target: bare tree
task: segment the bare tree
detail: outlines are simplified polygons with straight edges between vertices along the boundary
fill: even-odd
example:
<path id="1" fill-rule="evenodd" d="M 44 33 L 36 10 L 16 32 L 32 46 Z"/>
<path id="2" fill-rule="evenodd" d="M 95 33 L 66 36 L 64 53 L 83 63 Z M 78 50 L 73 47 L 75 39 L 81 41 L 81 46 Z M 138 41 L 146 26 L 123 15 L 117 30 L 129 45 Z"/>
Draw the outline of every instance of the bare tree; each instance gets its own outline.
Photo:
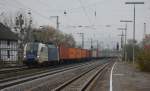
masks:
<path id="1" fill-rule="evenodd" d="M 33 32 L 34 40 L 38 41 L 42 42 L 40 41 L 45 42 L 51 42 L 55 44 L 56 45 L 62 45 L 68 47 L 74 47 L 75 45 L 75 41 L 72 35 L 68 34 L 65 34 L 61 32 L 50 26 L 42 26 L 42 28 L 36 29 L 35 28 Z"/>

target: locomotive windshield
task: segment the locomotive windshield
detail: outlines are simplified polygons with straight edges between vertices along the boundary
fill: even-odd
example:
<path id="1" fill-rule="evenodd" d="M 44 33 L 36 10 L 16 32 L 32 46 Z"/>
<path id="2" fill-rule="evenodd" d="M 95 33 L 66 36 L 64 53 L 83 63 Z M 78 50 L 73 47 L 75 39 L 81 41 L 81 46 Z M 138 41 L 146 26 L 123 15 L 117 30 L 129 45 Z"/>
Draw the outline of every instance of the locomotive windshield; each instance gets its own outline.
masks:
<path id="1" fill-rule="evenodd" d="M 26 53 L 32 53 L 36 55 L 38 50 L 38 43 L 28 43 L 26 49 Z"/>

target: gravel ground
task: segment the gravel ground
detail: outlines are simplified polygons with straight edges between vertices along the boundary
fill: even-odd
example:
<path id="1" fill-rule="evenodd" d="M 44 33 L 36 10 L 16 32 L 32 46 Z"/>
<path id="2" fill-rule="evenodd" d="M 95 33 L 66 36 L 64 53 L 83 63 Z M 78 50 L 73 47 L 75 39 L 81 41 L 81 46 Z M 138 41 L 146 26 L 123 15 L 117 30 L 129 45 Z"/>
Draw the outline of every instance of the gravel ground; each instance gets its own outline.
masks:
<path id="1" fill-rule="evenodd" d="M 39 86 L 34 89 L 32 87 L 32 91 L 50 91 L 61 84 L 62 84 L 67 81 L 73 78 L 73 77 L 79 75 L 77 74 L 81 74 L 81 73 L 86 71 L 90 69 L 88 68 L 92 68 L 90 67 L 83 67 L 82 69 L 82 67 L 78 69 L 73 71 L 63 73 L 57 76 L 57 79 L 56 76 L 52 77 L 50 81 L 49 79 L 49 82 L 48 82 L 44 85 Z M 67 89 L 66 91 L 68 91 Z"/>
<path id="2" fill-rule="evenodd" d="M 150 73 L 141 72 L 131 64 L 127 63 L 119 62 L 118 61 L 114 69 L 113 76 L 113 91 L 150 91 Z"/>
<path id="3" fill-rule="evenodd" d="M 59 85 L 70 79 L 76 75 L 80 73 L 85 71 L 86 70 L 88 69 L 86 68 L 87 69 L 82 69 L 85 67 L 81 67 L 73 71 L 69 70 L 71 71 L 67 71 L 65 72 L 59 73 L 55 75 L 48 76 L 43 78 L 37 79 L 33 81 L 31 81 L 15 86 L 9 88 L 9 90 L 6 89 L 2 91 L 51 91 L 51 89 L 53 89 Z M 101 63 L 103 63 L 99 61 L 99 62 L 96 63 L 95 61 L 96 64 Z"/>
<path id="4" fill-rule="evenodd" d="M 95 69 L 94 69 L 83 76 L 73 82 L 66 87 L 61 90 L 62 91 L 80 91 L 80 90 L 85 82 L 99 69 L 102 67 L 100 66 L 98 67 Z"/>
<path id="5" fill-rule="evenodd" d="M 7 72 L 6 74 L 6 72 L 2 74 L 0 74 L 0 80 L 8 79 L 9 78 L 19 76 L 23 76 L 28 74 L 35 73 L 42 71 L 47 70 L 47 68 L 40 68 L 42 69 L 37 68 L 33 68 L 31 69 L 17 70 L 12 71 L 14 70 L 10 71 L 12 72 Z"/>
<path id="6" fill-rule="evenodd" d="M 108 72 L 104 72 L 106 73 L 101 77 L 98 78 L 96 82 L 97 83 L 93 83 L 95 84 L 90 87 L 92 88 L 88 88 L 87 91 L 109 91 L 109 86 L 110 72 L 111 68 L 110 68 L 106 71 Z"/>
<path id="7" fill-rule="evenodd" d="M 119 62 L 118 61 L 114 68 L 113 75 L 113 91 L 150 91 L 150 73 L 143 72 L 139 71 L 136 67 L 131 64 L 127 63 Z M 92 86 L 92 88 L 87 90 L 90 91 L 109 91 L 110 85 L 110 75 L 111 67 L 105 74 L 102 78 L 97 79 L 96 85 Z"/>

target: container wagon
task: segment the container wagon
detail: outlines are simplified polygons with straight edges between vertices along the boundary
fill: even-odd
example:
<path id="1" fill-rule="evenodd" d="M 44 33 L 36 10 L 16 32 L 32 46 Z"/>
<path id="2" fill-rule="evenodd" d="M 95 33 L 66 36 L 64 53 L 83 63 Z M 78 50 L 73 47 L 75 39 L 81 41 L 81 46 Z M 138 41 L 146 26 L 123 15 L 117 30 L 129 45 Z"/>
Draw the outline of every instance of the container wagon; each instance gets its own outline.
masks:
<path id="1" fill-rule="evenodd" d="M 35 43 L 27 43 L 24 48 L 24 58 L 23 63 L 27 65 L 31 65 L 44 64 L 54 63 L 59 61 L 59 52 L 57 47 L 51 44 Z"/>
<path id="2" fill-rule="evenodd" d="M 92 58 L 90 54 L 91 54 L 91 51 L 86 49 L 76 48 L 69 48 L 62 46 L 60 46 L 58 47 L 54 45 L 49 43 L 47 44 L 40 43 L 36 42 L 38 43 L 32 42 L 34 43 L 28 43 L 25 45 L 24 52 L 24 58 L 23 63 L 27 65 L 37 65 L 41 64 L 48 65 L 56 63 L 69 62 L 79 62 L 83 60 L 90 60 Z"/>

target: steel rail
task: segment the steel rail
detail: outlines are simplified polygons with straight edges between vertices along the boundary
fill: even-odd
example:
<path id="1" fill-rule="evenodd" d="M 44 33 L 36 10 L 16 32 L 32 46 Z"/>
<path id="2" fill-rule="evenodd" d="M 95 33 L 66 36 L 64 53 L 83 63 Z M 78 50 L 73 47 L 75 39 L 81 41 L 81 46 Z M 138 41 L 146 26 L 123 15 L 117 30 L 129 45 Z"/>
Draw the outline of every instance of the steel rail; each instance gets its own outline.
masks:
<path id="1" fill-rule="evenodd" d="M 101 70 L 110 63 L 105 63 L 104 62 L 103 67 L 102 64 L 95 67 L 85 72 L 84 72 L 77 76 L 73 78 L 61 85 L 53 89 L 52 91 L 59 91 L 66 87 L 70 84 L 84 76 L 86 74 L 92 71 L 100 66 L 101 66 L 102 66 L 101 68 Z"/>
<path id="2" fill-rule="evenodd" d="M 110 64 L 105 65 L 100 69 L 97 71 L 96 71 L 94 75 L 89 78 L 91 79 L 87 79 L 89 80 L 81 87 L 80 91 L 85 91 L 89 86 L 91 87 L 89 88 L 93 87 L 89 85 L 95 84 L 94 83 L 98 80 L 95 80 L 103 76 L 104 75 L 104 71 L 105 73 L 109 67 L 112 63 L 108 63 Z"/>
<path id="3" fill-rule="evenodd" d="M 85 66 L 87 66 L 87 64 L 91 64 L 91 62 L 89 63 L 83 64 L 71 67 L 67 67 L 63 69 L 59 70 L 61 69 L 57 70 L 55 70 L 51 72 L 44 73 L 32 76 L 18 79 L 16 80 L 11 80 L 7 82 L 2 82 L 0 85 L 0 89 L 2 89 L 12 86 L 22 83 L 36 79 L 50 75 L 53 75 L 58 73 L 68 71 L 66 70 L 71 70 L 79 68 Z"/>

